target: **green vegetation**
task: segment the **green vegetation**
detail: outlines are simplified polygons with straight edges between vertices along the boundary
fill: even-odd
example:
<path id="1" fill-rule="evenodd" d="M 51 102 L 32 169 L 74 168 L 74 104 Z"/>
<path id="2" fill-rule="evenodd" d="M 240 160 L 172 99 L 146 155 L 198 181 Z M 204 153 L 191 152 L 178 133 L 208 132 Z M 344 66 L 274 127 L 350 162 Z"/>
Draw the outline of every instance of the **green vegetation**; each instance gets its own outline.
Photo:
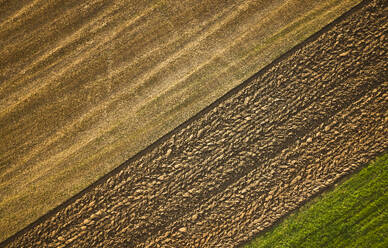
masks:
<path id="1" fill-rule="evenodd" d="M 380 157 L 332 191 L 322 195 L 293 214 L 267 232 L 257 238 L 244 247 L 248 248 L 281 247 L 354 247 L 388 247 L 388 213 L 387 209 L 388 203 L 388 152 Z"/>

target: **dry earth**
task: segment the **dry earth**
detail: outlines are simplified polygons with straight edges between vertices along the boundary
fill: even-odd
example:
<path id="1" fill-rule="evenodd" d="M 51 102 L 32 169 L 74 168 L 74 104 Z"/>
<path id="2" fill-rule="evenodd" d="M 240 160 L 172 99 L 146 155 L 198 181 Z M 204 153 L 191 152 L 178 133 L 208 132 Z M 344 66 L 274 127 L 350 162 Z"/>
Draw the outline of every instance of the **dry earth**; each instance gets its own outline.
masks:
<path id="1" fill-rule="evenodd" d="M 145 1 L 125 0 L 49 0 L 0 0 L 0 242 L 82 190 L 119 165 L 200 111 L 283 53 L 302 41 L 361 1 L 359 0 L 311 0 L 307 5 L 305 0 L 203 0 L 197 1 L 149 0 Z"/>
<path id="2" fill-rule="evenodd" d="M 85 191 L 3 244 L 9 247 L 233 247 L 249 239 L 343 176 L 352 172 L 388 147 L 388 98 L 386 33 L 388 29 L 387 14 L 387 2 L 382 0 L 369 3 L 357 9 L 243 84 L 159 141 L 145 152 L 141 153 Z"/>

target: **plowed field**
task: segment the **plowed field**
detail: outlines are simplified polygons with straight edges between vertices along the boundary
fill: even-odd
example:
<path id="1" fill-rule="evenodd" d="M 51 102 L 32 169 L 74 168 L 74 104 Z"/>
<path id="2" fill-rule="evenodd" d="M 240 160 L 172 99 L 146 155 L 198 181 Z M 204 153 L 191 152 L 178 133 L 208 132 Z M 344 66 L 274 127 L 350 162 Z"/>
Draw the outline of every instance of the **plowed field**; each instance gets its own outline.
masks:
<path id="1" fill-rule="evenodd" d="M 366 163 L 388 147 L 388 98 L 386 33 L 388 29 L 386 1 L 373 1 L 357 8 L 241 85 L 107 176 L 7 242 L 7 247 L 229 247 L 233 247 L 242 243 L 338 180 Z"/>
<path id="2" fill-rule="evenodd" d="M 203 109 L 281 55 L 357 4 L 361 0 L 314 0 L 307 3 L 303 0 L 202 0 L 198 1 L 146 0 L 91 0 L 87 1 L 69 0 L 0 0 L 0 241 L 5 239 L 96 181 Z"/>

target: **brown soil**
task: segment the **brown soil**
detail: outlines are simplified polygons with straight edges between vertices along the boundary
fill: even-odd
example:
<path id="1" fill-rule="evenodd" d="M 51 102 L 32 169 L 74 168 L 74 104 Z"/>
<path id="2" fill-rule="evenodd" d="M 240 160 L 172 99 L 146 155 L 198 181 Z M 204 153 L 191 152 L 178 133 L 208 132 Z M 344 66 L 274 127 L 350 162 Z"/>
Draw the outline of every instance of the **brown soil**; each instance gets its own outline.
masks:
<path id="1" fill-rule="evenodd" d="M 0 0 L 0 242 L 12 235 L 76 194 L 196 114 L 258 71 L 360 2 L 362 0 L 315 0 L 306 5 L 305 0 L 202 0 L 198 1 L 184 0 L 122 0 L 118 1 L 102 0 L 77 1 L 73 0 Z"/>
<path id="2" fill-rule="evenodd" d="M 386 33 L 388 28 L 386 1 L 374 1 L 354 11 L 250 79 L 242 85 L 135 157 L 79 195 L 2 244 L 10 247 L 233 247 L 249 239 L 338 180 L 366 163 L 388 147 L 388 98 Z"/>

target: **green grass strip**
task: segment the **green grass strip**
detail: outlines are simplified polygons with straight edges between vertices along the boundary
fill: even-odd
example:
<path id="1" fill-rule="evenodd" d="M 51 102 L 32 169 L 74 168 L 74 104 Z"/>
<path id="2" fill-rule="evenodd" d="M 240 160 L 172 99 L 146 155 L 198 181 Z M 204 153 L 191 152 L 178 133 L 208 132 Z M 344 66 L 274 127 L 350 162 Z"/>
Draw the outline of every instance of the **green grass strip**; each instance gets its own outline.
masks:
<path id="1" fill-rule="evenodd" d="M 245 246 L 245 248 L 284 247 L 307 247 L 311 248 L 318 247 L 388 247 L 388 213 L 387 209 L 388 203 L 388 153 L 386 153 L 364 168 L 359 172 L 352 176 L 332 191 L 325 193 L 306 205 L 266 232 L 262 234 Z"/>

